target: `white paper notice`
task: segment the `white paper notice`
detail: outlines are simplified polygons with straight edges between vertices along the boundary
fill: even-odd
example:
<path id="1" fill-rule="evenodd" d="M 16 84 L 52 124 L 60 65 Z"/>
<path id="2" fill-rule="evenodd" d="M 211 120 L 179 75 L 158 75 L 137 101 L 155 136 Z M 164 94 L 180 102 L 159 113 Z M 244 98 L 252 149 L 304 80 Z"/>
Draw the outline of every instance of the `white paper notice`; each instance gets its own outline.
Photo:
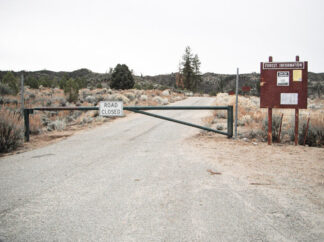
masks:
<path id="1" fill-rule="evenodd" d="M 280 100 L 280 104 L 283 105 L 297 105 L 298 103 L 298 93 L 281 93 Z"/>
<path id="2" fill-rule="evenodd" d="M 289 71 L 278 71 L 277 74 L 277 86 L 289 86 Z"/>

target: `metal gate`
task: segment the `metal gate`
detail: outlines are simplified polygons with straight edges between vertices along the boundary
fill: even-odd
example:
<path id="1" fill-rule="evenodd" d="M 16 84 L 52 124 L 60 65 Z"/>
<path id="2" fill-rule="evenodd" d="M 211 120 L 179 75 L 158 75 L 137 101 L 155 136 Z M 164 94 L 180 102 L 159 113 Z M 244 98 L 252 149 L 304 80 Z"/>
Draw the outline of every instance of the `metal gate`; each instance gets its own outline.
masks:
<path id="1" fill-rule="evenodd" d="M 212 132 L 220 134 L 225 135 L 230 139 L 233 135 L 233 106 L 126 106 L 122 109 L 126 110 L 165 120 L 193 127 Z M 223 132 L 218 130 L 212 129 L 208 127 L 195 124 L 179 120 L 164 116 L 152 113 L 145 112 L 150 110 L 227 110 L 227 132 Z M 24 109 L 25 138 L 26 141 L 28 142 L 30 138 L 29 119 L 29 115 L 34 113 L 34 111 L 75 111 L 77 110 L 82 111 L 99 110 L 99 107 L 95 106 L 91 106 L 87 107 L 46 107 L 30 108 Z"/>

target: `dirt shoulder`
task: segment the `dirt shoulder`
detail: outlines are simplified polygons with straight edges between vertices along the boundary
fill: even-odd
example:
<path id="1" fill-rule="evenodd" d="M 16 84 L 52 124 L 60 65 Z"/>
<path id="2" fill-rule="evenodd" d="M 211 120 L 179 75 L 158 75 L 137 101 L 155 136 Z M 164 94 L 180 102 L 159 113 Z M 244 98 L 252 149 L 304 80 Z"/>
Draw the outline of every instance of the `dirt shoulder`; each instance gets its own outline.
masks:
<path id="1" fill-rule="evenodd" d="M 213 158 L 223 173 L 227 173 L 240 178 L 249 185 L 262 187 L 268 189 L 280 191 L 284 191 L 294 196 L 304 196 L 312 203 L 324 208 L 324 149 L 320 148 L 299 146 L 283 145 L 274 144 L 276 145 L 269 146 L 265 143 L 246 142 L 241 140 L 235 140 L 208 134 L 206 135 L 199 135 L 190 141 L 194 146 L 198 147 L 207 155 Z"/>

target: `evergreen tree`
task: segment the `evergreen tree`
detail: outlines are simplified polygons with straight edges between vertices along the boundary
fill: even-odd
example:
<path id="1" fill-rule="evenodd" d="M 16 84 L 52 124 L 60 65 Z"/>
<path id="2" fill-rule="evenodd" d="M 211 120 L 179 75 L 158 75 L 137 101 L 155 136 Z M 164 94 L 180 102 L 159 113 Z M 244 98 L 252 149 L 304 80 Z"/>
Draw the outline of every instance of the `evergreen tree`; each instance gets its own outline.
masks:
<path id="1" fill-rule="evenodd" d="M 59 80 L 59 87 L 60 89 L 64 89 L 65 86 L 67 81 L 68 81 L 69 78 L 67 74 L 64 74 L 63 78 Z"/>
<path id="2" fill-rule="evenodd" d="M 195 91 L 200 83 L 201 79 L 200 67 L 201 63 L 199 59 L 197 53 L 194 57 L 189 46 L 187 46 L 185 50 L 185 52 L 182 58 L 182 62 L 181 64 L 182 66 L 181 71 L 181 75 L 180 79 L 182 80 L 184 88 L 190 90 Z"/>
<path id="3" fill-rule="evenodd" d="M 7 72 L 3 77 L 2 81 L 3 83 L 8 85 L 11 90 L 12 90 L 14 94 L 17 94 L 19 90 L 19 82 L 17 78 L 16 78 L 12 72 Z"/>
<path id="4" fill-rule="evenodd" d="M 127 66 L 128 65 L 123 64 L 119 64 L 114 68 L 111 79 L 111 84 L 110 86 L 114 89 L 128 89 L 133 88 L 135 83 L 134 78 L 131 72 Z"/>
<path id="5" fill-rule="evenodd" d="M 38 89 L 39 87 L 39 82 L 35 77 L 31 75 L 32 76 L 27 76 L 25 83 L 26 85 L 33 89 Z"/>
<path id="6" fill-rule="evenodd" d="M 64 92 L 67 97 L 68 102 L 76 102 L 78 99 L 79 91 L 79 87 L 75 79 L 71 78 L 67 80 L 64 87 Z"/>
<path id="7" fill-rule="evenodd" d="M 200 67 L 201 63 L 197 54 L 196 54 L 193 59 L 192 66 L 193 64 L 194 78 L 194 90 L 196 90 L 199 84 L 202 80 L 201 74 L 200 71 Z"/>

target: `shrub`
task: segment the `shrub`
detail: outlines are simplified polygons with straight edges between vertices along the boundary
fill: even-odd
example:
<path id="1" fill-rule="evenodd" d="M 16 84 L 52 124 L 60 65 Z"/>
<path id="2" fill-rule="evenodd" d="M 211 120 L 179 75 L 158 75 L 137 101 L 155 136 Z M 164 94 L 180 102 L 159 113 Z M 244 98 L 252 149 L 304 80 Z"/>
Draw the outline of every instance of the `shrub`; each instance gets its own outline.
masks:
<path id="1" fill-rule="evenodd" d="M 33 89 L 38 89 L 39 87 L 39 82 L 36 78 L 32 76 L 28 76 L 26 79 L 25 84 L 26 85 Z"/>
<path id="2" fill-rule="evenodd" d="M 13 94 L 17 94 L 19 90 L 19 84 L 18 80 L 14 75 L 12 72 L 8 72 L 3 76 L 2 83 L 7 84 L 9 88 L 10 88 L 13 93 Z"/>
<path id="3" fill-rule="evenodd" d="M 272 118 L 272 141 L 274 142 L 279 140 L 279 131 L 280 127 L 281 117 L 280 115 L 273 115 Z M 267 137 L 268 133 L 268 117 L 264 120 L 262 129 L 264 132 L 263 131 L 264 140 Z"/>
<path id="4" fill-rule="evenodd" d="M 30 121 L 29 125 L 30 129 L 30 134 L 34 134 L 36 135 L 41 133 L 42 123 L 42 122 L 41 118 L 39 114 L 32 114 L 34 115 L 30 115 Z"/>
<path id="5" fill-rule="evenodd" d="M 0 116 L 0 153 L 4 152 L 8 152 L 15 149 L 22 143 L 23 139 L 23 128 L 22 119 L 20 114 L 9 111 L 3 107 L 0 110 L 1 115 Z"/>
<path id="6" fill-rule="evenodd" d="M 0 95 L 10 95 L 14 94 L 14 93 L 8 85 L 3 83 L 0 83 Z"/>
<path id="7" fill-rule="evenodd" d="M 64 92 L 67 97 L 68 102 L 76 102 L 78 100 L 79 92 L 79 87 L 76 81 L 72 78 L 70 78 L 70 79 L 66 81 L 64 88 Z"/>
<path id="8" fill-rule="evenodd" d="M 115 68 L 112 74 L 111 83 L 110 87 L 111 86 L 114 89 L 130 89 L 134 87 L 135 81 L 134 83 L 134 78 L 131 72 L 127 66 L 128 65 L 122 64 L 118 64 Z"/>
<path id="9" fill-rule="evenodd" d="M 324 144 L 324 119 L 310 119 L 309 126 L 306 138 L 305 144 L 312 146 L 322 147 Z M 304 142 L 305 135 L 306 133 L 307 121 L 304 119 L 299 122 L 298 143 L 303 146 Z M 295 140 L 294 125 L 295 120 L 293 119 L 291 123 L 292 123 L 291 127 L 292 127 L 289 132 L 290 140 L 293 141 Z"/>

